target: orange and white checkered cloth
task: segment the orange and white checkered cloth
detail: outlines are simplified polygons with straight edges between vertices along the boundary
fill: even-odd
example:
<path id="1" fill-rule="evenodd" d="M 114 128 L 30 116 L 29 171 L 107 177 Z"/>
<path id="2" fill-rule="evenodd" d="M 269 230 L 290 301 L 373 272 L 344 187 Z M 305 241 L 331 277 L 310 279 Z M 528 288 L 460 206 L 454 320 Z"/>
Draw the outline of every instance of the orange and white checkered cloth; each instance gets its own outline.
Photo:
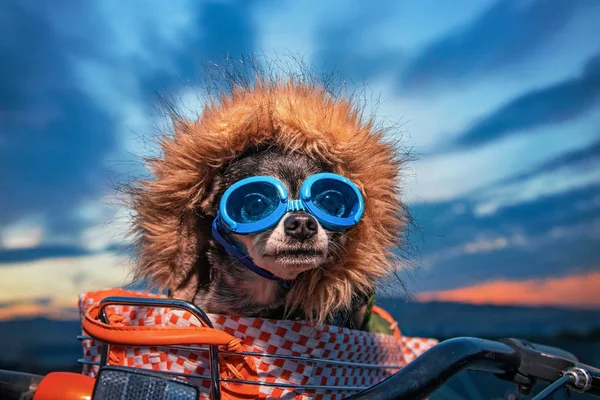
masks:
<path id="1" fill-rule="evenodd" d="M 314 326 L 302 321 L 284 321 L 208 314 L 215 328 L 220 329 L 235 337 L 240 338 L 247 351 L 283 355 L 311 357 L 362 364 L 386 366 L 404 366 L 438 342 L 433 339 L 401 336 L 400 340 L 393 336 L 359 331 L 327 325 Z M 255 357 L 258 379 L 263 382 L 308 385 L 347 386 L 371 387 L 393 374 L 398 369 L 375 369 L 358 366 L 344 366 L 269 357 Z M 125 348 L 125 357 L 117 361 L 121 365 L 155 370 L 209 376 L 209 364 L 207 348 L 199 346 L 197 350 L 151 346 L 133 347 Z M 114 313 L 120 316 L 121 324 L 133 326 L 201 326 L 200 322 L 186 311 L 165 308 L 130 306 L 110 306 Z M 259 398 L 312 399 L 341 399 L 357 392 L 347 390 L 324 390 L 288 389 L 260 385 Z M 99 363 L 102 345 L 92 340 L 83 340 L 83 360 Z M 92 305 L 98 304 L 103 292 L 91 292 L 80 295 L 79 304 L 81 315 Z M 206 379 L 198 381 L 203 397 L 208 397 L 210 382 Z M 98 370 L 98 366 L 84 365 L 83 373 L 94 377 Z"/>

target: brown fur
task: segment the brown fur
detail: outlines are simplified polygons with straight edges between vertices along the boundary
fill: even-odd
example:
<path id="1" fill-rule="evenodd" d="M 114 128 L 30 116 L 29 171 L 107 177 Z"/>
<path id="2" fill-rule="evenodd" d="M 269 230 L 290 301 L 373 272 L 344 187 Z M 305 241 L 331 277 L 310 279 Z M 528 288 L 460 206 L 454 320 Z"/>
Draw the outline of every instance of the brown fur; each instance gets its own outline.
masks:
<path id="1" fill-rule="evenodd" d="M 317 84 L 293 81 L 267 82 L 263 80 L 252 86 L 234 88 L 229 96 L 223 95 L 206 106 L 198 120 L 191 122 L 175 116 L 174 136 L 162 139 L 163 156 L 150 161 L 155 179 L 141 182 L 134 196 L 134 208 L 137 213 L 136 227 L 139 262 L 136 269 L 136 277 L 149 279 L 152 284 L 169 289 L 173 297 L 190 301 L 200 285 L 206 282 L 208 265 L 204 255 L 210 235 L 210 227 L 213 217 L 205 207 L 214 177 L 241 153 L 254 146 L 273 145 L 285 151 L 300 152 L 333 165 L 333 171 L 349 178 L 358 185 L 365 197 L 365 211 L 362 221 L 348 232 L 347 253 L 339 263 L 328 268 L 311 270 L 295 283 L 287 298 L 287 309 L 298 309 L 322 322 L 332 311 L 349 307 L 354 293 L 372 290 L 376 279 L 398 268 L 391 249 L 400 245 L 405 217 L 398 187 L 401 161 L 394 146 L 384 140 L 384 131 L 375 129 L 372 120 L 364 121 L 361 111 L 347 99 L 337 99 Z"/>

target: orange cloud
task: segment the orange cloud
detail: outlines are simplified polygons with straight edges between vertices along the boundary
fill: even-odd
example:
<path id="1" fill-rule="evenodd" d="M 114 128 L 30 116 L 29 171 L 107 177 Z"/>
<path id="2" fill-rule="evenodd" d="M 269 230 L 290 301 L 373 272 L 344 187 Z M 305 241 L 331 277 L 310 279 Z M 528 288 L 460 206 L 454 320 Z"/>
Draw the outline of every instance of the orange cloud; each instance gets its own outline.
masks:
<path id="1" fill-rule="evenodd" d="M 0 308 L 0 322 L 17 318 L 42 317 L 57 320 L 72 320 L 79 319 L 79 312 L 73 306 L 73 304 L 65 305 L 61 305 L 51 304 L 43 305 L 32 303 L 28 303 L 24 304 L 18 304 L 7 306 Z"/>
<path id="2" fill-rule="evenodd" d="M 72 319 L 77 318 L 77 313 L 73 309 L 77 307 L 79 294 L 83 292 L 121 286 L 130 282 L 130 268 L 128 260 L 125 256 L 109 252 L 103 252 L 87 256 L 68 258 L 44 259 L 31 262 L 4 264 L 0 267 L 0 321 L 21 317 L 42 316 L 55 319 Z M 41 305 L 36 299 L 46 299 Z"/>
<path id="3" fill-rule="evenodd" d="M 433 301 L 444 301 L 480 304 L 512 305 L 549 306 L 586 308 L 600 308 L 600 271 L 582 275 L 576 275 L 560 278 L 535 279 L 519 281 L 498 280 L 472 286 L 449 290 L 420 293 L 416 295 L 417 300 L 422 302 Z"/>

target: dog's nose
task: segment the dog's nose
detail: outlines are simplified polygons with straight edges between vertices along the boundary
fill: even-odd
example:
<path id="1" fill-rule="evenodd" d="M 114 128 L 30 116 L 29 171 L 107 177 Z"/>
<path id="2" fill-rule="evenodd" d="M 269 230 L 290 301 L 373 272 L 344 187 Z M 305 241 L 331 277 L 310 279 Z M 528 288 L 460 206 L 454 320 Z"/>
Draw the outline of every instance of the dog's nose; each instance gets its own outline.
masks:
<path id="1" fill-rule="evenodd" d="M 284 220 L 284 229 L 286 234 L 296 239 L 301 240 L 306 240 L 310 238 L 316 234 L 318 229 L 318 224 L 315 218 L 308 214 L 304 213 L 293 213 Z"/>

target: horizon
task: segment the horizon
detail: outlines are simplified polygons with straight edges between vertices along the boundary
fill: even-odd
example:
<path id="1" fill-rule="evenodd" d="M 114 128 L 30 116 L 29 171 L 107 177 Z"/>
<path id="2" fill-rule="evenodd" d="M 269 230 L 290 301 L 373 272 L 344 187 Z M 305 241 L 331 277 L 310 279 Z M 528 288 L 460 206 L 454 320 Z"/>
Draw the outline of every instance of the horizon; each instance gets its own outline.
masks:
<path id="1" fill-rule="evenodd" d="M 600 317 L 600 310 L 594 305 L 586 307 L 573 304 L 530 304 L 464 301 L 456 300 L 429 299 L 427 295 L 420 298 L 408 298 L 405 296 L 387 296 L 383 295 L 376 298 L 385 302 L 397 300 L 399 301 L 393 305 L 400 307 L 407 305 L 418 304 L 425 306 L 434 306 L 438 305 L 449 306 L 471 306 L 474 308 L 489 308 L 523 310 L 534 312 L 542 310 L 547 311 L 597 313 Z M 24 306 L 20 305 L 17 313 L 11 310 L 3 311 L 6 305 L 0 304 L 0 323 L 12 321 L 27 321 L 37 319 L 43 319 L 55 321 L 76 321 L 80 320 L 80 312 L 77 303 L 71 306 L 57 307 L 53 305 L 48 306 L 32 301 Z"/>

